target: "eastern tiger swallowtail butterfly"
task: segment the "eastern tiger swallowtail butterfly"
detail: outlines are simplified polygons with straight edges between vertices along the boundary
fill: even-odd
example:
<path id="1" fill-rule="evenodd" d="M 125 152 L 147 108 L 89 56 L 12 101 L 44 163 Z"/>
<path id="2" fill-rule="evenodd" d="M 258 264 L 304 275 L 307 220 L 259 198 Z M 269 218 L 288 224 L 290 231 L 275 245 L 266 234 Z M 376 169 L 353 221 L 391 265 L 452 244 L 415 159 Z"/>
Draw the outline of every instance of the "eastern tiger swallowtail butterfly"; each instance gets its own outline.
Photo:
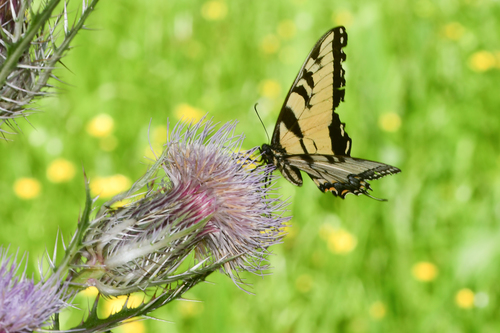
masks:
<path id="1" fill-rule="evenodd" d="M 367 181 L 377 179 L 390 174 L 400 173 L 400 169 L 383 163 L 350 157 L 351 145 L 352 141 L 345 130 L 345 124 L 341 122 L 335 110 L 344 99 L 345 78 L 342 63 L 347 58 L 342 48 L 347 45 L 347 34 L 345 28 L 341 26 L 332 29 L 322 36 L 310 52 L 291 87 L 281 109 L 270 144 L 262 144 L 261 151 L 263 161 L 276 167 L 288 181 L 300 187 L 303 182 L 300 170 L 306 172 L 322 192 L 329 191 L 343 199 L 349 192 L 358 195 L 363 194 L 373 198 L 367 191 L 372 189 Z"/>

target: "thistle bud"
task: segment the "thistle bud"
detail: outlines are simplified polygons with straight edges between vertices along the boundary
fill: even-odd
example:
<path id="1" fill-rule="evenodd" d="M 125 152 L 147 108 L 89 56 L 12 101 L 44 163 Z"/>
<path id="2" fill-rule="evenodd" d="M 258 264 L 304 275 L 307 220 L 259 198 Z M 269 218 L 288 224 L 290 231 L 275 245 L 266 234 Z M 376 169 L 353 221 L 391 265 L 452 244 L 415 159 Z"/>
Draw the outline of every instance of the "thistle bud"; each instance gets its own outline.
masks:
<path id="1" fill-rule="evenodd" d="M 260 273 L 269 267 L 263 263 L 268 252 L 268 247 L 282 241 L 284 224 L 291 218 L 282 216 L 286 203 L 273 193 L 272 185 L 274 181 L 269 166 L 260 166 L 253 156 L 257 148 L 244 153 L 239 150 L 244 136 L 234 136 L 235 123 L 227 123 L 214 133 L 214 126 L 209 122 L 192 125 L 178 124 L 170 134 L 164 151 L 147 175 L 149 189 L 143 197 L 118 209 L 106 208 L 99 213 L 84 237 L 85 250 L 81 254 L 86 260 L 74 281 L 95 286 L 104 294 L 118 295 L 144 289 L 152 286 L 174 282 L 190 274 L 195 274 L 196 265 L 180 265 L 193 255 L 199 266 L 220 263 L 219 266 L 237 282 L 241 281 L 238 277 L 239 270 Z M 166 174 L 162 179 L 157 173 L 161 170 Z M 130 194 L 119 196 L 130 198 L 134 195 Z"/>
<path id="2" fill-rule="evenodd" d="M 13 36 L 15 23 L 14 20 L 18 17 L 20 5 L 20 0 L 0 0 L 0 25 L 2 30 L 7 33 Z"/>
<path id="3" fill-rule="evenodd" d="M 62 12 L 54 14 L 53 12 L 58 6 L 59 0 L 51 0 L 36 2 L 29 0 L 0 0 L 0 27 L 1 31 L 0 48 L 0 133 L 7 132 L 1 127 L 4 123 L 13 128 L 15 118 L 28 116 L 33 109 L 29 106 L 34 98 L 46 95 L 45 90 L 52 87 L 48 82 L 49 78 L 54 77 L 52 71 L 68 49 L 72 40 L 83 26 L 84 22 L 94 8 L 98 0 L 83 1 L 81 8 L 73 21 L 68 19 L 67 2 L 63 7 Z"/>

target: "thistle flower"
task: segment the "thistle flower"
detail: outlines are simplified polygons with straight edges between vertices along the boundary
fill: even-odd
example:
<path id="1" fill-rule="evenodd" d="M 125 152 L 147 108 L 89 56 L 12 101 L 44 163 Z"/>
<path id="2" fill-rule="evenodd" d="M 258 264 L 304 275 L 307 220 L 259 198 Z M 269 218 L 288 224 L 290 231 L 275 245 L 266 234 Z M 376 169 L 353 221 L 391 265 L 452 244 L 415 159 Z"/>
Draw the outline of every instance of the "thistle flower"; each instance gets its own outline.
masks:
<path id="1" fill-rule="evenodd" d="M 62 309 L 67 306 L 66 301 L 69 295 L 65 293 L 65 288 L 59 288 L 61 281 L 54 275 L 47 280 L 35 284 L 33 279 L 28 279 L 23 272 L 20 276 L 16 276 L 20 268 L 16 263 L 17 256 L 13 258 L 7 255 L 7 250 L 3 250 L 0 246 L 0 333 L 30 332 L 51 324 L 51 317 Z"/>
<path id="2" fill-rule="evenodd" d="M 271 186 L 274 181 L 269 166 L 257 166 L 257 161 L 251 157 L 257 148 L 245 153 L 239 152 L 244 136 L 234 136 L 235 123 L 227 123 L 214 133 L 214 126 L 210 121 L 193 125 L 178 124 L 171 132 L 164 151 L 143 179 L 137 182 L 130 191 L 113 199 L 100 211 L 83 238 L 85 246 L 82 256 L 87 261 L 75 267 L 78 272 L 72 282 L 96 286 L 102 293 L 114 295 L 124 294 L 162 284 L 171 283 L 203 272 L 203 267 L 214 265 L 221 267 L 237 282 L 241 281 L 238 276 L 239 270 L 260 273 L 269 267 L 263 263 L 271 245 L 279 243 L 284 235 L 282 231 L 284 224 L 291 218 L 282 216 L 286 204 L 274 194 Z M 136 189 L 142 187 L 144 183 L 149 183 L 149 191 L 140 199 L 116 210 L 109 208 L 116 201 L 131 198 Z M 187 268 L 183 265 L 193 252 L 198 263 Z M 157 172 L 162 169 L 167 176 L 158 182 Z"/>
<path id="3" fill-rule="evenodd" d="M 215 210 L 202 231 L 203 241 L 197 244 L 196 249 L 199 259 L 210 255 L 219 260 L 228 257 L 237 257 L 226 265 L 226 271 L 241 270 L 259 273 L 268 266 L 261 266 L 266 248 L 281 241 L 283 234 L 282 229 L 290 217 L 282 217 L 283 209 L 287 205 L 277 198 L 270 198 L 273 194 L 271 185 L 274 179 L 271 175 L 273 168 L 258 166 L 258 161 L 251 157 L 259 147 L 243 153 L 239 152 L 244 136 L 231 137 L 237 123 L 227 123 L 209 139 L 212 128 L 210 122 L 205 126 L 200 135 L 195 134 L 201 126 L 201 122 L 182 133 L 183 125 L 178 126 L 173 132 L 170 141 L 167 145 L 167 153 L 164 159 L 164 171 L 175 185 L 187 184 L 210 196 L 215 200 Z M 203 142 L 208 138 L 208 142 Z"/>
<path id="4" fill-rule="evenodd" d="M 5 123 L 13 128 L 12 122 L 15 118 L 27 116 L 30 110 L 28 106 L 34 97 L 44 95 L 43 89 L 49 88 L 48 79 L 53 76 L 52 71 L 57 63 L 63 56 L 69 45 L 98 1 L 94 0 L 89 5 L 87 1 L 83 1 L 81 13 L 75 20 L 71 27 L 67 15 L 66 3 L 62 12 L 56 16 L 52 13 L 61 0 L 50 0 L 39 3 L 28 0 L 0 0 L 0 27 L 1 31 L 0 52 L 0 126 Z M 35 13 L 33 6 L 40 6 L 39 10 Z M 0 128 L 0 133 L 6 131 Z M 63 38 L 59 38 L 62 33 Z"/>

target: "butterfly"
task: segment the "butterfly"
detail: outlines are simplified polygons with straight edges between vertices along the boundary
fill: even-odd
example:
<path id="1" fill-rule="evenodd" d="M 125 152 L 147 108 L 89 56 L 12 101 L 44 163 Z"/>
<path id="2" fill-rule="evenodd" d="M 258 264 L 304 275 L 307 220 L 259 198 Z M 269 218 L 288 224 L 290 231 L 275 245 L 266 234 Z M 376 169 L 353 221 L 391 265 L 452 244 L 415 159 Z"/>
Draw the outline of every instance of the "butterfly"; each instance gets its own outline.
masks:
<path id="1" fill-rule="evenodd" d="M 321 37 L 307 57 L 290 89 L 282 107 L 274 130 L 270 145 L 264 143 L 260 148 L 263 161 L 276 167 L 289 182 L 299 187 L 303 183 L 301 171 L 308 174 L 322 192 L 330 192 L 336 196 L 343 198 L 350 193 L 357 195 L 363 194 L 381 201 L 367 193 L 371 188 L 367 180 L 377 179 L 387 175 L 399 173 L 400 169 L 383 163 L 352 157 L 350 155 L 352 141 L 345 130 L 345 124 L 341 122 L 335 110 L 344 99 L 345 73 L 341 63 L 347 59 L 343 49 L 347 44 L 347 33 L 343 25 L 330 30 Z"/>

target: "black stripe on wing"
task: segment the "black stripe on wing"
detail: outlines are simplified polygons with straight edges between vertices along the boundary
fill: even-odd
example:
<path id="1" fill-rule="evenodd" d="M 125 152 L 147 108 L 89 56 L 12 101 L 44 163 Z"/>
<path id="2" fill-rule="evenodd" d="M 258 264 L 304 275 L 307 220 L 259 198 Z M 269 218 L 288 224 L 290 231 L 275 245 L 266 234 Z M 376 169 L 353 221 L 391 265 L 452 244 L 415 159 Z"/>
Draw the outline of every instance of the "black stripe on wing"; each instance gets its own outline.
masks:
<path id="1" fill-rule="evenodd" d="M 332 122 L 328 127 L 329 130 L 333 154 L 350 156 L 351 144 L 352 141 L 344 129 L 346 124 L 341 122 L 339 116 L 335 111 L 339 104 L 344 101 L 345 93 L 345 89 L 342 88 L 345 86 L 345 72 L 342 66 L 342 62 L 346 60 L 346 55 L 342 48 L 346 46 L 348 38 L 344 27 L 338 27 L 338 33 L 334 33 L 334 38 L 331 44 L 333 56 L 333 89 L 332 112 Z"/>

